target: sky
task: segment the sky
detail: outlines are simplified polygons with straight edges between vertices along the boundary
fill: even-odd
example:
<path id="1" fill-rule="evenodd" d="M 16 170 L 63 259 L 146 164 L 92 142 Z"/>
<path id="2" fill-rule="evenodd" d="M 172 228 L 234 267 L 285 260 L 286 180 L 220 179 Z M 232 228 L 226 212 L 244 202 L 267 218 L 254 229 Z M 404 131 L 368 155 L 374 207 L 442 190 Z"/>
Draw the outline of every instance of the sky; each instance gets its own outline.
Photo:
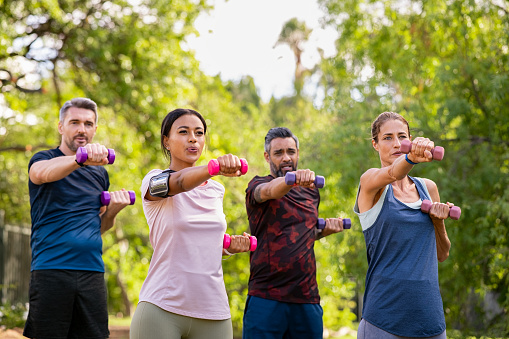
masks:
<path id="1" fill-rule="evenodd" d="M 188 37 L 188 46 L 194 50 L 204 72 L 209 75 L 214 76 L 220 74 L 222 80 L 238 80 L 243 76 L 252 76 L 262 98 L 266 103 L 273 96 L 277 98 L 293 94 L 293 82 L 295 67 L 295 58 L 289 47 L 285 45 L 275 46 L 284 23 L 295 17 L 306 23 L 307 27 L 313 30 L 308 43 L 303 46 L 302 64 L 306 67 L 311 69 L 319 60 L 318 47 L 324 50 L 324 55 L 327 57 L 335 54 L 334 42 L 337 36 L 335 30 L 321 28 L 320 18 L 324 16 L 316 0 L 217 0 L 208 2 L 215 7 L 208 13 L 201 14 L 196 21 L 195 26 L 200 33 L 199 37 Z"/>

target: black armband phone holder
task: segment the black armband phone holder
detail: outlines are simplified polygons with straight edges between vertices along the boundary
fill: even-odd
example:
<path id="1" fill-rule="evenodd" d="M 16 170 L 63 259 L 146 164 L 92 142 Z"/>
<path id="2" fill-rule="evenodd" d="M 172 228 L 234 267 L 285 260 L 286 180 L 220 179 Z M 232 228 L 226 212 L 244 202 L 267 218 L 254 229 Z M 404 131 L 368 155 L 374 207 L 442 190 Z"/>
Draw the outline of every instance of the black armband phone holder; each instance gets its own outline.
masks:
<path id="1" fill-rule="evenodd" d="M 168 197 L 169 187 L 169 180 L 170 174 L 171 174 L 169 170 L 167 170 L 151 178 L 149 184 L 149 192 L 151 196 L 164 198 Z"/>

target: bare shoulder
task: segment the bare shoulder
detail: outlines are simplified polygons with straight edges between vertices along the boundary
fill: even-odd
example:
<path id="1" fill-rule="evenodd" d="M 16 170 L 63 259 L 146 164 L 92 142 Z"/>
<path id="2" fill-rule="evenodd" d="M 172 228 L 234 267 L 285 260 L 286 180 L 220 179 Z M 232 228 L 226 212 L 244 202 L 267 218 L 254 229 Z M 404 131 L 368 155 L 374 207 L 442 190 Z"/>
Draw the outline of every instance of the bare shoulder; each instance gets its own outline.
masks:
<path id="1" fill-rule="evenodd" d="M 438 188 L 435 182 L 431 180 L 426 178 L 422 178 L 431 197 L 434 202 L 440 202 L 440 198 L 438 190 Z"/>

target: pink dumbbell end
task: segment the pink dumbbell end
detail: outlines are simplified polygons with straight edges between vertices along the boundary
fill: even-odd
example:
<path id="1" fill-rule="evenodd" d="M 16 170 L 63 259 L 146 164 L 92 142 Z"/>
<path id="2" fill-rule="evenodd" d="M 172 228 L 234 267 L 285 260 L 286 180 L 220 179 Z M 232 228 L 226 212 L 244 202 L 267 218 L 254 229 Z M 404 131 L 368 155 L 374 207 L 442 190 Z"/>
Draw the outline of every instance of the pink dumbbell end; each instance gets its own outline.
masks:
<path id="1" fill-rule="evenodd" d="M 457 206 L 453 206 L 452 208 L 451 206 L 449 213 L 449 217 L 454 220 L 458 220 L 460 218 L 461 214 L 461 208 Z M 432 202 L 428 200 L 423 200 L 422 203 L 421 207 L 421 211 L 425 213 L 429 213 L 430 210 L 432 205 Z"/>
<path id="2" fill-rule="evenodd" d="M 440 146 L 435 146 L 431 151 L 433 159 L 436 160 L 440 161 L 443 159 L 445 152 L 444 148 Z M 400 150 L 402 153 L 406 154 L 410 153 L 412 146 L 411 140 L 405 139 L 401 141 Z"/>
<path id="3" fill-rule="evenodd" d="M 208 166 L 208 171 L 210 175 L 217 175 L 220 171 L 220 167 L 219 162 L 215 159 L 213 159 L 209 161 Z M 241 164 L 241 174 L 246 174 L 248 170 L 248 164 L 246 159 L 241 158 L 240 160 Z"/>

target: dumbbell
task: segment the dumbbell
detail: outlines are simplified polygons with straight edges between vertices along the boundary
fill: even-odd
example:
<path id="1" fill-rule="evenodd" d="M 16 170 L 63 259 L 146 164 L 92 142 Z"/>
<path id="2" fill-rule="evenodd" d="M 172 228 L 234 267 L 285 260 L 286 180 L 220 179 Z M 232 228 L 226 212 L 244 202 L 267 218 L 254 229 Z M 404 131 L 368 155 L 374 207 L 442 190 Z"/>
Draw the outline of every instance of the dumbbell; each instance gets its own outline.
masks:
<path id="1" fill-rule="evenodd" d="M 433 159 L 436 160 L 440 161 L 443 159 L 445 151 L 443 147 L 439 146 L 435 146 L 431 151 Z M 400 150 L 402 153 L 406 154 L 410 153 L 410 152 L 412 148 L 412 144 L 410 140 L 406 139 L 405 139 L 401 141 Z"/>
<path id="2" fill-rule="evenodd" d="M 454 206 L 450 208 L 449 213 L 449 217 L 454 220 L 458 220 L 460 218 L 461 214 L 461 208 L 457 206 Z M 421 207 L 421 211 L 425 213 L 429 213 L 430 209 L 431 209 L 432 203 L 430 200 L 423 200 L 422 203 Z"/>
<path id="3" fill-rule="evenodd" d="M 285 176 L 285 183 L 292 186 L 295 185 L 296 181 L 296 174 L 293 172 L 287 172 Z M 318 174 L 315 178 L 314 183 L 317 188 L 323 188 L 325 184 L 325 180 L 323 176 L 318 176 Z"/>
<path id="4" fill-rule="evenodd" d="M 230 235 L 225 233 L 224 236 L 223 243 L 223 247 L 224 249 L 228 249 L 229 248 L 231 243 L 231 239 Z M 257 238 L 254 236 L 250 236 L 250 251 L 254 251 L 257 247 Z"/>
<path id="5" fill-rule="evenodd" d="M 87 151 L 85 147 L 80 147 L 77 149 L 76 156 L 76 161 L 81 164 L 87 161 L 88 157 Z M 113 164 L 115 160 L 115 151 L 112 149 L 108 149 L 108 164 Z"/>
<path id="6" fill-rule="evenodd" d="M 319 218 L 318 217 L 317 228 L 322 230 L 325 228 L 326 222 L 324 218 Z M 343 229 L 350 229 L 351 227 L 351 220 L 348 218 L 343 218 Z"/>
<path id="7" fill-rule="evenodd" d="M 109 205 L 111 200 L 111 196 L 109 192 L 107 191 L 103 191 L 101 194 L 101 203 L 103 206 L 108 205 Z M 130 205 L 132 205 L 135 203 L 136 197 L 135 192 L 133 191 L 128 191 L 130 199 Z"/>
<path id="8" fill-rule="evenodd" d="M 208 166 L 208 170 L 210 175 L 217 175 L 220 171 L 220 167 L 219 163 L 217 159 L 213 159 L 209 161 Z M 241 158 L 240 160 L 241 164 L 241 174 L 246 174 L 248 170 L 248 164 L 246 159 Z"/>

